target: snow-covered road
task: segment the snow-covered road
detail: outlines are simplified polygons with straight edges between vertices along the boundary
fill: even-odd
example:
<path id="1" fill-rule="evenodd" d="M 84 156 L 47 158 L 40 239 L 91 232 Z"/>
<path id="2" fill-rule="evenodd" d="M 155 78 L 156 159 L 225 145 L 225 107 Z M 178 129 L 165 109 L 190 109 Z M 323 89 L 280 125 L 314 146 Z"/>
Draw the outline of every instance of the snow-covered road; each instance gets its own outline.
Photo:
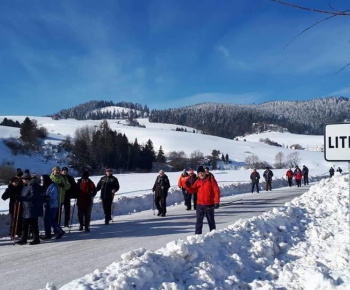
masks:
<path id="1" fill-rule="evenodd" d="M 106 226 L 100 221 L 92 222 L 91 233 L 82 233 L 73 228 L 72 232 L 58 241 L 43 242 L 36 246 L 13 246 L 9 240 L 0 240 L 0 273 L 1 289 L 35 289 L 44 288 L 47 282 L 53 282 L 57 286 L 61 286 L 88 273 L 92 272 L 97 268 L 102 270 L 114 261 L 119 260 L 121 254 L 141 247 L 153 250 L 161 247 L 171 241 L 194 234 L 195 211 L 186 212 L 184 204 L 168 207 L 167 217 L 161 218 L 153 215 L 153 211 L 141 212 L 126 216 L 116 217 L 113 224 Z M 267 192 L 263 191 L 259 194 L 243 194 L 222 198 L 221 202 L 222 206 L 216 213 L 217 229 L 225 228 L 239 219 L 254 216 L 270 209 L 281 205 L 308 190 L 308 186 L 300 187 L 282 188 Z M 203 229 L 204 234 L 208 231 L 208 227 L 205 222 Z M 243 203 L 235 201 L 242 199 Z"/>

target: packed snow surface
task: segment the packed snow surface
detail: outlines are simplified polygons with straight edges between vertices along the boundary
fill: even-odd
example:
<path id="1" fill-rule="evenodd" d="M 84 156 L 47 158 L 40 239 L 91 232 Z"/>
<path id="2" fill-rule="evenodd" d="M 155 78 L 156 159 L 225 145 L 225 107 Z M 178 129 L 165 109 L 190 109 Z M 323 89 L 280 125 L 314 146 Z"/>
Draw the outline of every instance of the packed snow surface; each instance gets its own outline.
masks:
<path id="1" fill-rule="evenodd" d="M 123 254 L 120 260 L 113 263 L 103 271 L 96 270 L 92 273 L 65 285 L 60 289 L 316 289 L 350 289 L 349 240 L 349 176 L 336 175 L 335 177 L 321 180 L 317 185 L 312 186 L 308 192 L 281 207 L 276 208 L 257 217 L 238 221 L 225 229 L 208 233 L 204 235 L 192 235 L 183 240 L 176 240 L 155 251 L 146 250 L 141 248 Z M 55 289 L 54 285 L 48 284 L 46 289 Z"/>

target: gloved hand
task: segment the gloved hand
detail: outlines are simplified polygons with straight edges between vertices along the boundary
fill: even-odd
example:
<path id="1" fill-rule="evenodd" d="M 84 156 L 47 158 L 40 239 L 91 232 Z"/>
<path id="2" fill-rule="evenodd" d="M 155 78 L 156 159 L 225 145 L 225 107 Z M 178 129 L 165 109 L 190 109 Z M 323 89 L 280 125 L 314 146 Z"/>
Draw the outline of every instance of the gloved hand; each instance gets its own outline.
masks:
<path id="1" fill-rule="evenodd" d="M 217 202 L 214 206 L 215 209 L 218 209 L 220 206 L 219 202 L 218 204 Z"/>

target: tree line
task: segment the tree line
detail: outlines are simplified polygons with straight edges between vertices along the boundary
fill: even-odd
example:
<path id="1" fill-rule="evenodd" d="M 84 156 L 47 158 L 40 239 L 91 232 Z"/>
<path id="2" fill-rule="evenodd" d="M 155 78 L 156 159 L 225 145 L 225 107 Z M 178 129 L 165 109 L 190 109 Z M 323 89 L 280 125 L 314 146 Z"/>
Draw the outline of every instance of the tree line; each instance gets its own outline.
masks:
<path id="1" fill-rule="evenodd" d="M 191 127 L 201 130 L 204 134 L 208 134 L 232 139 L 238 136 L 243 136 L 248 134 L 257 133 L 272 124 L 295 134 L 308 134 L 323 135 L 324 126 L 328 123 L 345 122 L 349 122 L 350 118 L 350 103 L 348 98 L 342 97 L 330 97 L 326 98 L 321 98 L 308 101 L 277 101 L 258 104 L 241 105 L 233 104 L 225 104 L 205 103 L 181 108 L 161 110 L 152 110 L 149 119 L 151 122 L 168 123 Z"/>

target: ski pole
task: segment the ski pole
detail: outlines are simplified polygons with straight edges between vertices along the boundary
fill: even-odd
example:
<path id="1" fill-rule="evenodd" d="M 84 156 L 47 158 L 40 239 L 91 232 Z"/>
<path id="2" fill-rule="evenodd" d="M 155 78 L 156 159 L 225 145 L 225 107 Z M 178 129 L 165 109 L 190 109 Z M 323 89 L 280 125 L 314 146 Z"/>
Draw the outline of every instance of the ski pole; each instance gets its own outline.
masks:
<path id="1" fill-rule="evenodd" d="M 17 230 L 19 217 L 20 209 L 20 201 L 16 201 L 15 203 L 14 212 L 14 218 L 12 222 L 12 226 L 10 236 L 11 234 L 11 238 L 15 243 L 15 238 Z"/>
<path id="2" fill-rule="evenodd" d="M 70 233 L 73 221 L 75 207 L 76 205 L 77 199 L 75 199 L 72 211 L 70 223 L 69 228 L 69 233 Z"/>

